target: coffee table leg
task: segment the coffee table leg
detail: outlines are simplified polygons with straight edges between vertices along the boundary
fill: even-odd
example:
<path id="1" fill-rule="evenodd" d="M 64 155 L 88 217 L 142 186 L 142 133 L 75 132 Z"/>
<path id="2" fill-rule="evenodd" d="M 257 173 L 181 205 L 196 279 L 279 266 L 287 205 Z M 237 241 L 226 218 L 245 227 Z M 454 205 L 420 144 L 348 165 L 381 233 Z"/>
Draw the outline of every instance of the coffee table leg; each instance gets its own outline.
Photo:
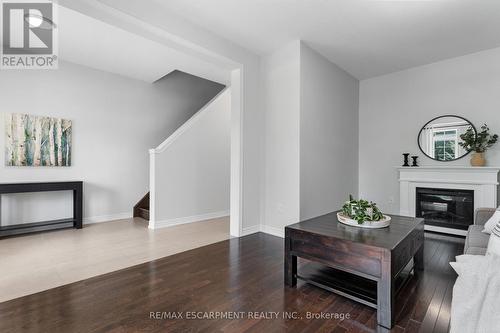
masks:
<path id="1" fill-rule="evenodd" d="M 414 258 L 414 265 L 416 269 L 420 270 L 424 270 L 424 245 L 422 244 L 417 252 L 415 253 Z"/>
<path id="2" fill-rule="evenodd" d="M 378 324 L 384 327 L 389 329 L 393 327 L 394 321 L 394 302 L 395 304 L 394 295 L 394 282 L 392 277 L 391 266 L 391 254 L 388 250 L 383 256 L 381 264 L 381 278 L 377 284 L 377 318 Z"/>
<path id="3" fill-rule="evenodd" d="M 292 287 L 296 285 L 297 281 L 297 276 L 296 278 L 297 270 L 297 257 L 291 254 L 291 240 L 288 228 L 285 231 L 285 251 L 284 274 L 285 284 Z"/>
<path id="4" fill-rule="evenodd" d="M 296 275 L 297 271 L 297 257 L 292 255 L 287 255 L 285 259 L 285 284 L 292 287 L 296 285 L 297 281 Z"/>

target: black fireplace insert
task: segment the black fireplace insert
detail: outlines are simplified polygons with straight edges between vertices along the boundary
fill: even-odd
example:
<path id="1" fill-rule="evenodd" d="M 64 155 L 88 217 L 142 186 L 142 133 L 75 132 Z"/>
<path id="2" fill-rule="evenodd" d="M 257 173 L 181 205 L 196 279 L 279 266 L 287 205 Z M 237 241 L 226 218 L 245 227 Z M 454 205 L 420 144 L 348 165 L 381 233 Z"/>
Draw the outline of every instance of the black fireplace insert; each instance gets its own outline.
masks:
<path id="1" fill-rule="evenodd" d="M 424 218 L 425 224 L 435 226 L 459 229 L 467 230 L 468 226 L 473 224 L 474 198 L 474 190 L 448 189 L 416 188 L 416 216 Z"/>

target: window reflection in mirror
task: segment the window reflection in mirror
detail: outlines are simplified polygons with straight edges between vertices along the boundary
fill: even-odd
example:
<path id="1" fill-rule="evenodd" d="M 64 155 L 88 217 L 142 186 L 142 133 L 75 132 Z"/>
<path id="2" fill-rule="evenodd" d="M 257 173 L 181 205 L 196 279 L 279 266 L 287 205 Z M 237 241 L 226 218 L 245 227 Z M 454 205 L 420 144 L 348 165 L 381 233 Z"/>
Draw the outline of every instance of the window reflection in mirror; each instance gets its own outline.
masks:
<path id="1" fill-rule="evenodd" d="M 419 134 L 418 141 L 419 146 L 422 152 L 429 157 L 435 160 L 442 161 L 450 161 L 455 160 L 467 155 L 467 151 L 458 144 L 462 141 L 460 135 L 464 134 L 468 128 L 472 127 L 475 130 L 472 124 L 467 120 L 461 117 L 455 116 L 441 116 L 430 121 L 424 125 Z"/>

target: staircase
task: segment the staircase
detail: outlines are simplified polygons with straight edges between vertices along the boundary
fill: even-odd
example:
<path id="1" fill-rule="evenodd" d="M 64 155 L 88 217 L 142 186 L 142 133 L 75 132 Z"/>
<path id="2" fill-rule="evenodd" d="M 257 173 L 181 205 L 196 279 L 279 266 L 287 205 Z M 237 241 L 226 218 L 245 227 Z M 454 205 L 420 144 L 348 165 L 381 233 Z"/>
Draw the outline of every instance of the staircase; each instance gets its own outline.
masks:
<path id="1" fill-rule="evenodd" d="M 149 166 L 150 191 L 134 208 L 134 215 L 149 220 L 149 229 L 155 229 L 185 222 L 199 216 L 206 216 L 208 212 L 195 204 L 202 195 L 206 197 L 216 195 L 220 198 L 230 196 L 225 191 L 229 192 L 230 165 L 231 89 L 226 87 L 187 120 L 155 148 L 149 150 L 150 161 Z M 210 181 L 196 182 L 196 179 L 187 173 L 178 171 L 195 163 L 202 171 L 210 170 L 204 173 L 202 177 L 209 177 Z M 222 162 L 217 171 L 226 169 L 227 175 L 223 172 L 218 173 L 211 169 L 214 163 L 207 163 L 205 156 L 206 152 L 210 152 L 210 158 L 217 158 Z M 229 207 L 220 205 L 212 209 L 214 213 L 226 215 Z M 193 205 L 181 204 L 189 200 Z M 214 193 L 214 186 L 221 192 Z M 162 208 L 159 215 L 158 204 Z M 170 185 L 174 183 L 181 189 Z M 228 186 L 218 186 L 223 183 Z"/>
<path id="2" fill-rule="evenodd" d="M 133 216 L 135 217 L 139 217 L 149 221 L 150 217 L 150 194 L 149 192 L 134 206 L 133 211 Z"/>

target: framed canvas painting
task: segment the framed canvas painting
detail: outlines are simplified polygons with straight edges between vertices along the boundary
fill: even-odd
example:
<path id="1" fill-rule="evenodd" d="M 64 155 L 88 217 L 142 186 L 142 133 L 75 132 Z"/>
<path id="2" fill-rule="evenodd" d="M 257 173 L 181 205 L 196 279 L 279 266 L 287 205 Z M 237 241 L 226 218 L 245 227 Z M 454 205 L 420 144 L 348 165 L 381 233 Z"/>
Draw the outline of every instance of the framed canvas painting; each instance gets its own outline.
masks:
<path id="1" fill-rule="evenodd" d="M 71 166 L 72 142 L 72 124 L 71 120 L 49 117 L 25 114 L 12 113 L 5 115 L 5 162 L 6 166 Z"/>

